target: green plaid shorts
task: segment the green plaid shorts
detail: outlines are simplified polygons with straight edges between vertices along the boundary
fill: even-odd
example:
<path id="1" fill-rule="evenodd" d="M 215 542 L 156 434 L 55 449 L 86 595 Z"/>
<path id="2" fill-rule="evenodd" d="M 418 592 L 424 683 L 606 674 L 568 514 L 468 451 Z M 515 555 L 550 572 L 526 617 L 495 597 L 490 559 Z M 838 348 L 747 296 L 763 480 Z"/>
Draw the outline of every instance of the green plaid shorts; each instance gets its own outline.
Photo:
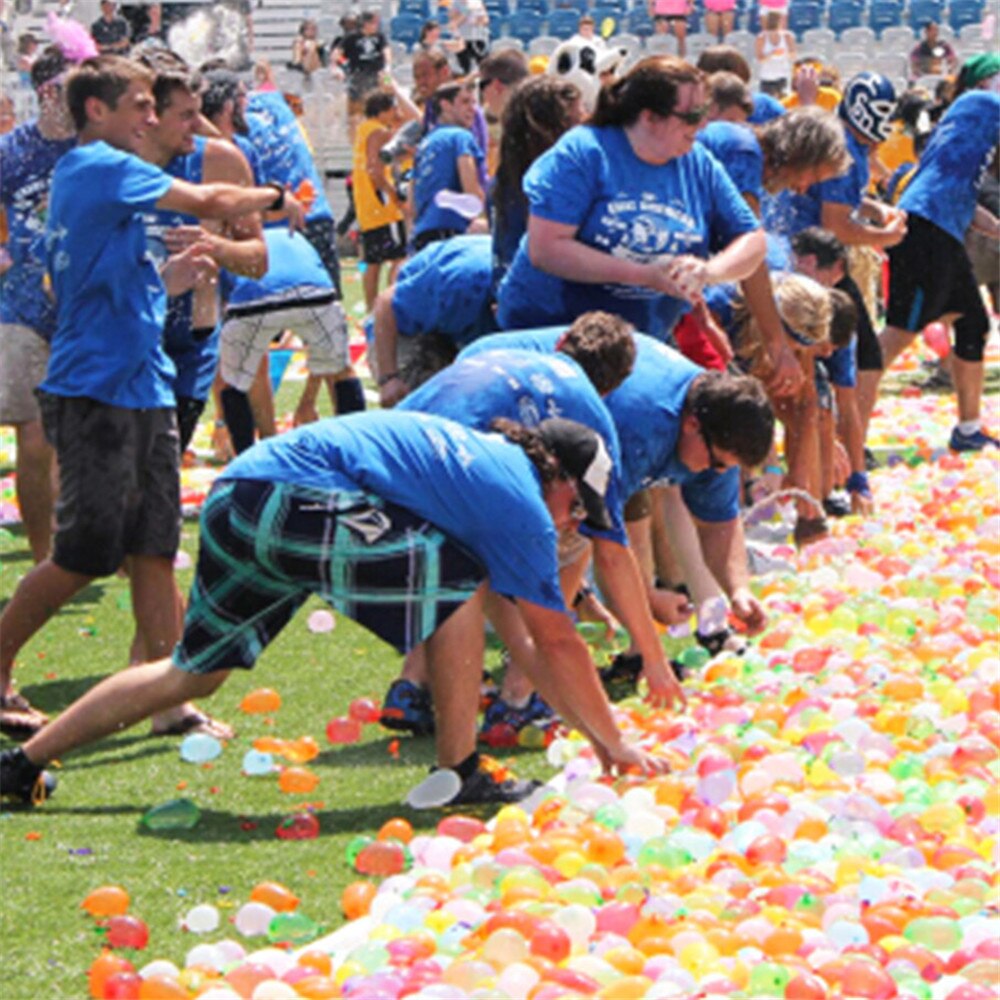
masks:
<path id="1" fill-rule="evenodd" d="M 189 600 L 182 639 L 173 652 L 173 663 L 181 669 L 198 674 L 239 667 L 248 669 L 312 593 L 404 653 L 425 640 L 473 594 L 487 573 L 473 556 L 424 518 L 373 495 L 354 491 L 334 492 L 252 480 L 227 480 L 216 484 L 203 506 L 196 577 Z"/>

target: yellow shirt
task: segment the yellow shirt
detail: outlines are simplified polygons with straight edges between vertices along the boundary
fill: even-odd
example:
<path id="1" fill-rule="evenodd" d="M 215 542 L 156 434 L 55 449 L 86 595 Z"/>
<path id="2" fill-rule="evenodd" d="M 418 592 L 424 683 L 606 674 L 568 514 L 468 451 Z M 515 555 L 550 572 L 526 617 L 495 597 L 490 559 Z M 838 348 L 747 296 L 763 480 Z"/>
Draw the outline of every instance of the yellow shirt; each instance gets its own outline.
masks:
<path id="1" fill-rule="evenodd" d="M 376 188 L 368 172 L 367 148 L 370 135 L 387 127 L 375 117 L 363 121 L 357 128 L 353 156 L 353 193 L 355 208 L 359 226 L 362 231 L 368 231 L 403 220 L 403 216 L 397 202 Z M 388 165 L 382 167 L 387 179 L 391 178 Z"/>
<path id="2" fill-rule="evenodd" d="M 831 112 L 835 110 L 840 101 L 841 97 L 840 93 L 835 89 L 830 87 L 820 86 L 818 90 L 816 104 L 825 111 Z M 800 103 L 798 93 L 792 92 L 781 101 L 787 110 L 798 107 Z"/>

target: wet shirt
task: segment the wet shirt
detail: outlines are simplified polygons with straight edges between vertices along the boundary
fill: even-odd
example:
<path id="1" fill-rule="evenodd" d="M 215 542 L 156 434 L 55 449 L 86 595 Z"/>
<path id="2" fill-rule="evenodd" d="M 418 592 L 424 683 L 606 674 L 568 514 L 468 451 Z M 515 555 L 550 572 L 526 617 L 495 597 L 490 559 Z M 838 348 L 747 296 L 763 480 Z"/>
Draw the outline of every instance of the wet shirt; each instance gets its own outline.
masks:
<path id="1" fill-rule="evenodd" d="M 763 196 L 763 155 L 755 133 L 749 126 L 733 122 L 715 121 L 710 123 L 697 133 L 697 141 L 715 156 L 741 194 L 754 196 L 759 203 Z"/>
<path id="2" fill-rule="evenodd" d="M 458 159 L 463 156 L 470 156 L 476 165 L 483 161 L 483 154 L 470 130 L 455 126 L 437 126 L 422 139 L 416 151 L 413 184 L 413 194 L 415 218 L 414 229 L 415 234 L 438 229 L 450 229 L 465 232 L 471 220 L 456 212 L 436 204 L 436 196 L 445 189 L 460 194 L 462 187 L 458 170 Z"/>
<path id="3" fill-rule="evenodd" d="M 364 412 L 323 420 L 265 440 L 242 454 L 222 472 L 221 479 L 247 479 L 283 483 L 331 491 L 367 491 L 423 517 L 473 554 L 486 569 L 493 589 L 506 596 L 524 599 L 558 612 L 566 610 L 559 586 L 556 529 L 543 500 L 539 477 L 523 450 L 496 434 L 483 434 L 439 416 L 396 410 Z"/>

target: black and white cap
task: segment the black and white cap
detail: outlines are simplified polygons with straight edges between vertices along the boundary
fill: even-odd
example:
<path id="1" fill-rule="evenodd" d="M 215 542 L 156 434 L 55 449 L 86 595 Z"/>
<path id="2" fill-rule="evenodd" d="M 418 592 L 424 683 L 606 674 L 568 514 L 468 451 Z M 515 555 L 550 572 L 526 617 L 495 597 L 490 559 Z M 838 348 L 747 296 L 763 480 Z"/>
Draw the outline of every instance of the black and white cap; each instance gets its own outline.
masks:
<path id="1" fill-rule="evenodd" d="M 613 525 L 605 503 L 605 499 L 613 464 L 602 437 L 590 428 L 577 422 L 562 418 L 550 418 L 541 422 L 537 428 L 546 446 L 556 457 L 565 471 L 577 480 L 579 494 L 587 513 L 585 524 L 597 530 L 611 530 Z"/>

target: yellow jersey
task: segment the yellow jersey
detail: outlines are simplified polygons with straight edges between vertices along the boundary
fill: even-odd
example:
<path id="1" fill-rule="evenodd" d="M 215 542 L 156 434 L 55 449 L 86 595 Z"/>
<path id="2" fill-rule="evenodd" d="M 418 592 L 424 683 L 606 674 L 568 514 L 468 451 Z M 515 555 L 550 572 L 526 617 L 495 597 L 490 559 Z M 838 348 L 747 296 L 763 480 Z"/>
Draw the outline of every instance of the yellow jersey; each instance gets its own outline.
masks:
<path id="1" fill-rule="evenodd" d="M 403 215 L 398 203 L 376 188 L 368 172 L 367 149 L 369 138 L 375 133 L 387 127 L 375 117 L 364 120 L 357 128 L 353 153 L 353 196 L 359 227 L 364 232 L 403 220 Z M 380 165 L 387 179 L 391 179 L 389 165 Z"/>

